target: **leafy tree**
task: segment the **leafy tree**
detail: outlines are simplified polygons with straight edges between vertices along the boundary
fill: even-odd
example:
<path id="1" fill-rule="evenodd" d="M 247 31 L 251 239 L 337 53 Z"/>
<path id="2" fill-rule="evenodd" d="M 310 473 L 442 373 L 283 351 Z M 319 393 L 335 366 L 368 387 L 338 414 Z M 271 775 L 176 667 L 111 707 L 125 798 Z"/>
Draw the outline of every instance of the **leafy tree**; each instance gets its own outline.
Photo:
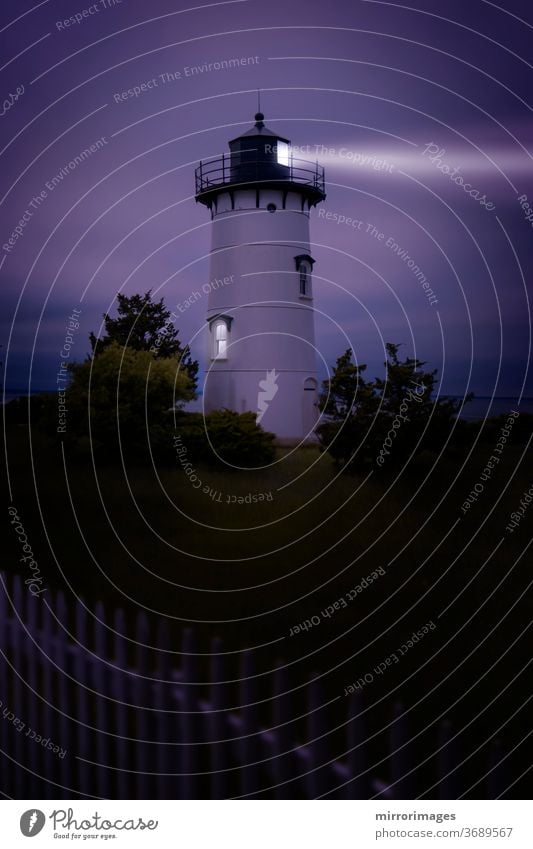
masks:
<path id="1" fill-rule="evenodd" d="M 358 445 L 365 437 L 365 433 L 375 414 L 378 404 L 373 385 L 365 381 L 363 374 L 367 368 L 366 364 L 355 365 L 352 360 L 352 350 L 348 349 L 337 360 L 330 379 L 323 382 L 323 392 L 319 401 L 319 407 L 324 419 L 316 430 L 322 447 L 328 450 L 338 463 L 357 465 L 356 459 L 352 457 Z"/>
<path id="2" fill-rule="evenodd" d="M 189 346 L 182 346 L 179 340 L 177 331 L 172 321 L 172 314 L 164 305 L 164 300 L 154 301 L 150 290 L 143 295 L 137 294 L 130 296 L 117 293 L 117 316 L 113 318 L 107 313 L 103 314 L 106 335 L 98 339 L 92 331 L 90 337 L 93 356 L 102 353 L 113 343 L 139 351 L 149 351 L 161 358 L 177 357 L 180 363 L 180 368 L 185 370 L 196 390 L 197 383 L 198 361 L 192 361 Z"/>
<path id="3" fill-rule="evenodd" d="M 256 422 L 256 414 L 252 412 L 238 413 L 225 409 L 210 412 L 206 414 L 181 412 L 176 415 L 176 435 L 180 438 L 179 443 L 186 450 L 188 460 L 215 465 L 250 467 L 265 465 L 271 462 L 275 457 L 274 434 L 263 430 Z"/>
<path id="4" fill-rule="evenodd" d="M 372 404 L 374 399 L 371 387 L 364 380 L 362 375 L 368 366 L 364 365 L 357 365 L 352 362 L 352 350 L 348 349 L 337 360 L 330 380 L 324 382 L 324 393 L 321 399 L 320 410 L 329 418 L 336 420 L 343 420 L 357 410 L 361 410 L 366 404 Z"/>
<path id="5" fill-rule="evenodd" d="M 97 356 L 70 367 L 72 379 L 67 392 L 68 410 L 64 437 L 79 447 L 92 448 L 114 456 L 118 446 L 118 437 L 125 449 L 145 450 L 149 440 L 154 453 L 158 456 L 167 452 L 172 445 L 173 411 L 175 405 L 194 398 L 194 390 L 190 379 L 180 366 L 179 355 L 161 357 L 148 350 L 137 350 L 111 341 Z"/>
<path id="6" fill-rule="evenodd" d="M 443 446 L 453 427 L 462 433 L 463 423 L 457 423 L 455 417 L 460 405 L 459 401 L 445 398 L 433 399 L 437 370 L 424 371 L 425 363 L 416 358 L 398 359 L 399 344 L 386 343 L 385 377 L 366 382 L 363 376 L 366 365 L 354 365 L 350 348 L 339 358 L 330 379 L 324 382 L 319 405 L 325 421 L 316 429 L 321 445 L 341 464 L 351 471 L 365 471 L 371 469 L 392 470 L 405 463 L 411 455 L 420 456 L 423 451 L 435 454 Z M 457 448 L 457 439 L 451 447 Z"/>

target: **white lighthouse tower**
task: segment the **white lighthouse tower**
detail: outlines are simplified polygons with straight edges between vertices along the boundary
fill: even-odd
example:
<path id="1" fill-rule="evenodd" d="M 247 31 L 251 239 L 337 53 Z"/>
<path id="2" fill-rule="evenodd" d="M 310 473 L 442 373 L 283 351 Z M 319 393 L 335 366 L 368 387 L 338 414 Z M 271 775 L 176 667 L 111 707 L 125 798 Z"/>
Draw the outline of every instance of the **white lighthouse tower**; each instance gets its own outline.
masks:
<path id="1" fill-rule="evenodd" d="M 301 440 L 310 437 L 318 417 L 317 400 L 316 353 L 314 340 L 312 269 L 314 261 L 310 253 L 309 234 L 309 210 L 325 198 L 324 172 L 322 166 L 293 158 L 290 141 L 265 126 L 263 113 L 257 112 L 253 128 L 229 142 L 230 153 L 200 164 L 196 171 L 196 200 L 210 208 L 212 220 L 212 241 L 207 319 L 208 355 L 204 392 L 204 410 L 228 408 L 238 412 L 253 411 L 264 428 L 287 440 Z"/>

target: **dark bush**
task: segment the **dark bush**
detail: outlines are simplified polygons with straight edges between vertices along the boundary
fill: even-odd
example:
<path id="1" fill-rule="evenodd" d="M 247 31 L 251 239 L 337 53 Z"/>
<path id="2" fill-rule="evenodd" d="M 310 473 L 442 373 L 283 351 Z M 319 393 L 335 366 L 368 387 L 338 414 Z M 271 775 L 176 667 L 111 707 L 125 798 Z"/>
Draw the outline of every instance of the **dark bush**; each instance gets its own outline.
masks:
<path id="1" fill-rule="evenodd" d="M 364 378 L 365 365 L 355 365 L 350 348 L 338 359 L 330 379 L 324 382 L 320 404 L 323 420 L 316 431 L 322 447 L 347 471 L 365 473 L 371 470 L 381 474 L 392 473 L 407 465 L 414 470 L 428 468 L 444 449 L 449 457 L 461 457 L 467 444 L 465 423 L 455 418 L 460 405 L 458 400 L 443 397 L 435 398 L 436 370 L 428 371 L 423 370 L 425 363 L 415 358 L 398 359 L 399 346 L 388 342 L 386 349 L 385 376 L 369 381 Z"/>
<path id="2" fill-rule="evenodd" d="M 263 430 L 256 422 L 255 412 L 238 413 L 226 409 L 222 409 L 205 414 L 197 413 L 177 412 L 175 422 L 175 437 L 180 439 L 180 444 L 186 449 L 188 460 L 215 465 L 251 467 L 266 465 L 275 458 L 274 434 Z"/>

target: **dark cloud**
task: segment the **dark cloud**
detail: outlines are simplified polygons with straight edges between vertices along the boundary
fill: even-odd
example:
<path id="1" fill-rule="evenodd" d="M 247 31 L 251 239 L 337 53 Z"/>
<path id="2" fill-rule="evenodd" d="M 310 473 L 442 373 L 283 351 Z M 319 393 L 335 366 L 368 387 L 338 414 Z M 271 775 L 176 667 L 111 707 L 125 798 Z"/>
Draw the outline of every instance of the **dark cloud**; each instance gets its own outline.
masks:
<path id="1" fill-rule="evenodd" d="M 20 386 L 28 381 L 29 352 L 36 341 L 32 378 L 40 389 L 53 383 L 63 320 L 84 296 L 78 354 L 84 357 L 88 330 L 95 329 L 117 293 L 156 289 L 172 307 L 208 279 L 209 223 L 205 209 L 194 202 L 194 164 L 226 149 L 227 140 L 248 126 L 256 107 L 255 89 L 262 89 L 262 105 L 271 124 L 325 163 L 328 183 L 324 210 L 364 222 L 361 230 L 313 215 L 312 234 L 317 262 L 316 308 L 340 323 L 362 360 L 380 366 L 382 339 L 397 339 L 445 371 L 445 385 L 460 393 L 470 372 L 471 324 L 474 349 L 472 389 L 491 392 L 502 360 L 499 392 L 513 391 L 521 385 L 529 347 L 529 309 L 523 285 L 530 286 L 533 234 L 516 196 L 533 197 L 531 147 L 531 11 L 527 3 L 513 2 L 500 11 L 490 2 L 447 3 L 440 19 L 432 2 L 419 3 L 419 13 L 393 3 L 356 2 L 230 3 L 190 12 L 171 2 L 142 3 L 128 0 L 83 16 L 90 2 L 44 4 L 4 30 L 4 54 L 13 59 L 3 72 L 5 96 L 24 85 L 24 92 L 4 116 L 3 245 L 28 209 L 31 214 L 2 267 L 5 304 L 4 339 L 11 332 L 7 385 Z M 444 362 L 439 318 L 406 263 L 385 244 L 390 237 L 409 254 L 437 292 L 446 356 Z M 441 160 L 496 205 L 492 213 L 470 196 L 422 152 L 431 142 L 445 151 Z M 332 362 L 345 344 L 329 318 L 317 317 L 317 341 L 326 361 Z M 183 339 L 192 338 L 203 325 L 205 306 L 200 300 L 179 320 Z M 2 7 L 3 25 L 32 7 L 11 2 Z M 258 59 L 236 68 L 215 65 L 235 57 Z M 71 168 L 77 157 L 103 137 L 104 144 Z M 366 230 L 369 223 L 385 235 L 381 243 Z M 29 204 L 42 191 L 47 195 L 35 209 Z M 79 12 L 81 22 L 57 25 Z M 369 165 L 369 160 L 387 162 L 392 168 Z M 51 191 L 46 184 L 63 174 Z"/>

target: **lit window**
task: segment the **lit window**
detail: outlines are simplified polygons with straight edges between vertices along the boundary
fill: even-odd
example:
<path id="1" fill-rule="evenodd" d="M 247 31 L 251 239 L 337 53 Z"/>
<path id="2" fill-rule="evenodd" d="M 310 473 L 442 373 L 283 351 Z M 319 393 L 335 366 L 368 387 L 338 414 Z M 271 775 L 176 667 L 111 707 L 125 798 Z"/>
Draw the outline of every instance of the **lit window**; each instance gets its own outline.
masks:
<path id="1" fill-rule="evenodd" d="M 278 140 L 277 145 L 277 160 L 278 164 L 289 167 L 289 143 Z"/>
<path id="2" fill-rule="evenodd" d="M 214 326 L 214 359 L 225 359 L 227 355 L 228 328 L 225 321 L 217 321 Z"/>

